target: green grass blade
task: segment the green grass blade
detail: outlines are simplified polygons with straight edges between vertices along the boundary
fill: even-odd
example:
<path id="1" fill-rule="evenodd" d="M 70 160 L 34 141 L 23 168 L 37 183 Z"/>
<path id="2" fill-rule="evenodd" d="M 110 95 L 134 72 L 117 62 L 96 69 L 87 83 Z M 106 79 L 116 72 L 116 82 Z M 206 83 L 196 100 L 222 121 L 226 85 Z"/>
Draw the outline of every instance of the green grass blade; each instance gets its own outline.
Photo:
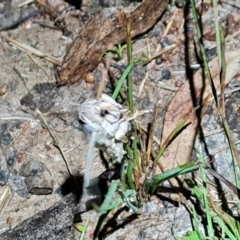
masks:
<path id="1" fill-rule="evenodd" d="M 212 220 L 212 215 L 211 217 L 208 201 L 208 197 L 207 199 L 208 194 L 207 183 L 206 170 L 200 166 L 201 173 L 201 177 L 203 185 L 202 193 L 203 193 L 204 208 L 205 208 L 207 219 L 207 225 L 208 233 L 210 238 L 213 239 L 214 235 L 214 230 Z M 201 145 L 200 146 L 200 161 L 203 165 L 205 162 Z"/>
<path id="2" fill-rule="evenodd" d="M 131 71 L 134 65 L 134 63 L 130 63 L 126 69 L 125 70 L 118 83 L 112 95 L 112 98 L 115 99 L 116 99 L 119 93 L 121 88 L 122 88 L 123 84 L 126 79 L 128 75 Z"/>
<path id="3" fill-rule="evenodd" d="M 103 214 L 107 212 L 111 203 L 113 200 L 113 199 L 118 187 L 120 186 L 120 180 L 113 180 L 111 183 L 110 187 L 109 187 L 107 195 L 106 195 L 104 200 L 100 207 L 99 207 L 95 205 L 94 206 L 95 210 L 100 213 Z"/>
<path id="4" fill-rule="evenodd" d="M 150 182 L 152 182 L 151 192 L 154 192 L 155 190 L 162 182 L 174 177 L 184 174 L 189 173 L 195 171 L 199 169 L 199 165 L 197 163 L 193 162 L 189 162 L 189 163 L 184 164 L 177 167 L 166 172 L 159 174 L 155 175 Z"/>
<path id="5" fill-rule="evenodd" d="M 85 235 L 89 222 L 89 215 L 86 222 L 86 224 L 84 226 L 80 239 L 80 240 L 84 240 Z"/>
<path id="6" fill-rule="evenodd" d="M 129 160 L 127 170 L 127 182 L 130 189 L 136 189 L 135 184 L 133 180 L 133 161 L 131 160 Z"/>
<path id="7" fill-rule="evenodd" d="M 170 134 L 161 147 L 156 156 L 154 160 L 154 165 L 155 167 L 157 163 L 160 158 L 165 150 L 166 150 L 167 147 L 170 143 L 176 136 L 185 126 L 185 124 L 187 120 L 188 119 L 184 119 L 182 120 L 181 120 L 179 124 L 176 127 Z"/>

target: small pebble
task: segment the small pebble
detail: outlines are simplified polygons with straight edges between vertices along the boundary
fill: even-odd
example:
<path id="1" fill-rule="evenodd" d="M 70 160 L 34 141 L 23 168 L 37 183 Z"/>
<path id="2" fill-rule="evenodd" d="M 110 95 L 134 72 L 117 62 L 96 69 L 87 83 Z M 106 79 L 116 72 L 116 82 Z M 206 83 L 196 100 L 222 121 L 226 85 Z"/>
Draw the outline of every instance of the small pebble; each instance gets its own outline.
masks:
<path id="1" fill-rule="evenodd" d="M 89 73 L 87 74 L 85 79 L 87 83 L 94 83 L 94 75 L 91 73 Z"/>
<path id="2" fill-rule="evenodd" d="M 5 153 L 5 157 L 8 167 L 12 168 L 16 160 L 17 152 L 15 148 L 11 147 L 9 147 L 7 152 Z"/>
<path id="3" fill-rule="evenodd" d="M 166 39 L 162 38 L 160 41 L 161 47 L 164 48 L 168 47 L 170 45 L 167 41 Z"/>
<path id="4" fill-rule="evenodd" d="M 62 189 L 61 188 L 57 188 L 54 193 L 55 194 L 57 194 L 59 196 L 63 196 Z"/>
<path id="5" fill-rule="evenodd" d="M 0 136 L 1 140 L 0 138 L 0 143 L 4 145 L 4 146 L 8 146 L 12 141 L 13 139 L 11 135 L 8 131 L 6 131 L 1 133 L 0 132 Z"/>
<path id="6" fill-rule="evenodd" d="M 182 8 L 186 5 L 186 1 L 180 0 L 176 0 L 175 3 L 178 8 Z"/>
<path id="7" fill-rule="evenodd" d="M 210 60 L 216 56 L 216 47 L 213 48 L 207 49 L 206 48 L 206 53 L 208 60 Z"/>
<path id="8" fill-rule="evenodd" d="M 7 164 L 11 166 L 12 164 L 13 166 L 14 160 L 15 159 L 10 158 L 9 160 L 8 158 Z"/>
<path id="9" fill-rule="evenodd" d="M 162 63 L 162 58 L 161 57 L 157 57 L 155 61 L 156 64 L 159 65 Z"/>
<path id="10" fill-rule="evenodd" d="M 175 83 L 175 87 L 181 87 L 183 85 L 183 81 L 181 80 L 177 80 Z"/>
<path id="11" fill-rule="evenodd" d="M 172 76 L 170 71 L 167 69 L 163 69 L 162 72 L 162 79 L 167 80 L 171 79 Z"/>
<path id="12" fill-rule="evenodd" d="M 33 95 L 29 93 L 23 97 L 20 101 L 20 104 L 26 106 L 30 106 L 32 104 L 33 96 Z"/>
<path id="13" fill-rule="evenodd" d="M 170 52 L 166 52 L 161 55 L 161 59 L 164 61 L 170 60 L 170 56 L 172 56 L 168 53 Z"/>
<path id="14" fill-rule="evenodd" d="M 12 217 L 8 217 L 7 220 L 7 224 L 10 225 L 12 224 L 13 220 L 13 218 Z"/>
<path id="15" fill-rule="evenodd" d="M 196 71 L 201 67 L 200 64 L 191 64 L 190 67 L 191 70 Z"/>

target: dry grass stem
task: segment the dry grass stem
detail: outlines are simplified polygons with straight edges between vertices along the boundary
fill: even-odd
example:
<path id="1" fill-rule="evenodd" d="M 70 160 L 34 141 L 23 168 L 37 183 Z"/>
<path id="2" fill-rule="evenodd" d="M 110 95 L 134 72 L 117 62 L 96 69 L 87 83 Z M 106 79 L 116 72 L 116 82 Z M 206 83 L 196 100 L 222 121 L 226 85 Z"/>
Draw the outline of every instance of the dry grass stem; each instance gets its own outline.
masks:
<path id="1" fill-rule="evenodd" d="M 53 139 L 63 158 L 65 163 L 70 176 L 73 180 L 74 181 L 77 188 L 79 189 L 79 188 L 76 178 L 72 175 L 68 161 L 68 160 L 64 152 L 62 147 L 59 142 L 57 138 L 53 132 L 50 128 L 45 119 L 42 113 L 38 108 L 36 111 L 36 112 L 40 117 L 47 129 L 49 133 Z"/>
<path id="2" fill-rule="evenodd" d="M 159 146 L 161 144 L 161 140 L 154 135 L 153 134 L 153 139 Z M 138 127 L 142 129 L 145 133 L 148 133 L 148 131 L 145 127 L 138 123 Z"/>
<path id="3" fill-rule="evenodd" d="M 140 85 L 139 90 L 137 94 L 137 98 L 139 98 L 141 95 L 145 84 L 148 79 L 148 72 L 146 72 L 145 76 Z"/>
<path id="4" fill-rule="evenodd" d="M 13 69 L 17 74 L 21 80 L 24 86 L 28 93 L 30 93 L 30 92 L 27 86 L 23 77 L 16 67 L 13 67 Z"/>
<path id="5" fill-rule="evenodd" d="M 47 73 L 41 66 L 35 58 L 34 60 L 34 58 L 30 52 L 26 52 L 28 56 L 34 64 L 38 67 L 39 67 L 39 70 L 40 68 L 52 83 L 55 83 L 55 78 L 54 80 L 51 76 L 50 77 Z"/>
<path id="6" fill-rule="evenodd" d="M 157 54 L 150 58 L 147 62 L 148 63 L 149 63 L 156 58 L 160 56 L 164 53 L 168 51 L 172 50 L 178 45 L 175 44 L 173 44 L 171 45 L 167 47 L 166 47 L 160 51 L 161 47 L 158 46 L 156 50 L 156 52 L 159 52 Z"/>
<path id="7" fill-rule="evenodd" d="M 153 118 L 150 131 L 149 136 L 147 150 L 147 154 L 146 165 L 147 167 L 150 163 L 150 156 L 152 149 L 152 144 L 155 130 L 156 122 L 158 114 L 159 108 L 160 106 L 159 105 L 155 105 L 153 114 Z"/>
<path id="8" fill-rule="evenodd" d="M 165 83 L 158 82 L 158 86 L 162 88 L 163 89 L 169 90 L 170 91 L 174 91 L 174 92 L 179 90 L 179 87 L 175 87 L 167 84 Z"/>
<path id="9" fill-rule="evenodd" d="M 56 65 L 61 66 L 62 62 L 57 59 L 53 57 L 48 54 L 45 54 L 38 50 L 26 44 L 22 43 L 19 42 L 9 37 L 5 36 L 1 34 L 0 33 L 0 37 L 4 38 L 7 41 L 11 44 L 17 46 L 20 50 L 34 54 L 38 56 L 47 60 Z"/>
<path id="10" fill-rule="evenodd" d="M 3 189 L 3 193 L 0 193 L 0 217 L 2 212 L 2 211 L 4 207 L 4 206 L 8 205 L 7 204 L 10 200 L 12 195 L 11 190 L 12 189 L 8 186 L 3 186 L 2 189 Z"/>
<path id="11" fill-rule="evenodd" d="M 34 2 L 36 0 L 26 0 L 26 1 L 19 4 L 18 5 L 17 7 L 20 8 L 30 4 Z"/>

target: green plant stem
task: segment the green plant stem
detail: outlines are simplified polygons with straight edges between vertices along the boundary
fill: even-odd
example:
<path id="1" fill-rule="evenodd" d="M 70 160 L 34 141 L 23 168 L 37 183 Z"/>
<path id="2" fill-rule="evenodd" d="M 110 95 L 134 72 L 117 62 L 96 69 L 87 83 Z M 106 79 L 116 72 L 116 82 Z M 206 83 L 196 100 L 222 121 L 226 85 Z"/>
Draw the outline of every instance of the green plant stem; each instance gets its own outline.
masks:
<path id="1" fill-rule="evenodd" d="M 216 0 L 212 0 L 212 2 L 214 13 L 215 30 L 216 34 L 216 43 L 221 42 L 220 37 L 220 31 L 219 26 L 220 28 L 219 21 L 219 17 L 217 4 Z M 217 55 L 220 56 L 221 56 L 221 47 L 218 43 L 217 45 Z M 221 64 L 222 66 L 221 59 L 222 58 L 218 58 L 218 62 L 220 68 Z"/>
<path id="2" fill-rule="evenodd" d="M 212 239 L 214 238 L 214 230 L 212 222 L 212 218 L 210 212 L 208 200 L 207 195 L 208 197 L 207 183 L 206 170 L 200 166 L 201 173 L 201 177 L 203 184 L 203 194 L 204 206 L 206 213 L 208 226 L 207 224 L 208 233 L 211 240 Z M 203 165 L 205 163 L 203 154 L 201 146 L 200 147 L 200 161 Z"/>
<path id="3" fill-rule="evenodd" d="M 132 160 L 129 160 L 127 170 L 127 181 L 130 189 L 136 189 L 135 186 L 133 179 L 133 164 Z"/>
<path id="4" fill-rule="evenodd" d="M 230 128 L 226 119 L 225 100 L 225 94 L 224 96 L 225 89 L 226 69 L 225 48 L 225 41 L 222 28 L 220 24 L 218 29 L 219 33 L 220 39 L 221 40 L 217 41 L 217 45 L 220 50 L 218 55 L 219 61 L 221 64 L 221 70 L 220 75 L 221 93 L 218 110 L 222 120 L 225 132 L 226 132 L 227 137 L 230 147 L 232 158 L 235 182 L 238 189 L 240 185 L 238 175 L 238 173 L 235 162 L 235 159 L 237 163 L 239 168 L 240 168 L 240 159 L 236 145 L 234 142 L 232 134 Z M 240 202 L 239 200 L 238 204 L 239 210 L 240 208 Z"/>
<path id="5" fill-rule="evenodd" d="M 134 112 L 133 95 L 133 86 L 132 75 L 132 71 L 130 70 L 127 78 L 128 96 L 128 101 L 130 113 L 133 114 Z M 132 64 L 132 51 L 131 34 L 131 27 L 130 22 L 128 16 L 127 19 L 127 55 L 128 65 Z M 126 15 L 128 14 L 127 12 Z"/>
<path id="6" fill-rule="evenodd" d="M 132 136 L 131 138 L 132 142 L 134 165 L 134 170 L 141 172 L 141 168 L 139 160 L 137 145 L 137 131 L 136 124 L 134 120 L 132 120 L 131 123 L 131 130 Z M 132 72 L 130 69 L 128 76 L 127 77 L 127 93 L 129 108 L 130 113 L 133 114 L 134 112 L 133 90 L 133 85 Z M 132 58 L 132 50 L 131 31 L 131 27 L 129 17 L 129 13 L 126 13 L 127 21 L 127 53 L 128 65 L 133 64 L 134 64 Z"/>
<path id="7" fill-rule="evenodd" d="M 193 222 L 194 230 L 196 230 L 198 237 L 198 239 L 203 239 L 202 236 L 201 231 L 200 233 L 199 225 L 197 217 L 197 214 L 194 206 L 193 204 L 192 208 Z"/>
<path id="8" fill-rule="evenodd" d="M 125 167 L 125 163 L 124 158 L 121 162 L 120 171 L 120 178 L 121 182 L 125 189 L 126 189 L 126 180 Z"/>
<path id="9" fill-rule="evenodd" d="M 84 226 L 83 230 L 81 234 L 81 236 L 79 240 L 84 240 L 85 235 L 89 222 L 89 215 L 86 222 L 86 224 Z"/>
<path id="10" fill-rule="evenodd" d="M 112 95 L 112 98 L 115 99 L 116 99 L 124 82 L 128 75 L 131 71 L 134 65 L 134 63 L 130 63 L 126 69 L 118 82 L 118 83 Z"/>
<path id="11" fill-rule="evenodd" d="M 107 195 L 106 195 L 104 200 L 100 207 L 96 206 L 94 206 L 96 211 L 102 214 L 104 214 L 108 211 L 110 203 L 114 200 L 113 199 L 118 187 L 119 187 L 121 183 L 120 184 L 120 180 L 112 180 L 110 187 L 109 187 Z"/>
<path id="12" fill-rule="evenodd" d="M 203 62 L 204 67 L 204 71 L 205 75 L 206 76 L 208 80 L 212 90 L 213 96 L 217 104 L 218 104 L 216 88 L 215 88 L 213 80 L 211 76 L 211 75 L 208 63 L 207 58 L 206 52 L 203 45 L 202 40 L 202 34 L 200 28 L 199 20 L 194 0 L 190 0 L 193 13 L 193 15 L 196 27 L 197 32 L 198 42 L 200 49 Z"/>
<path id="13" fill-rule="evenodd" d="M 197 163 L 193 162 L 189 162 L 185 164 L 184 164 L 170 170 L 160 174 L 155 175 L 153 178 L 147 181 L 145 190 L 147 194 L 151 190 L 152 194 L 158 186 L 163 182 L 171 178 L 198 170 L 199 169 L 199 165 Z M 205 167 L 208 165 L 206 164 L 205 164 L 201 167 Z"/>

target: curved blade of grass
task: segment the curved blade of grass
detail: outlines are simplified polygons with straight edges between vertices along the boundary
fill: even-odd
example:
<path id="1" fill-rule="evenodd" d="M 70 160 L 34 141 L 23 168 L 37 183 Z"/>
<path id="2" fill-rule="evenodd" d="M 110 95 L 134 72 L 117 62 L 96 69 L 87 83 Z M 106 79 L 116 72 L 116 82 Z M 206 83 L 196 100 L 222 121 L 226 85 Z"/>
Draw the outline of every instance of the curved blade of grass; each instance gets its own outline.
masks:
<path id="1" fill-rule="evenodd" d="M 185 126 L 186 128 L 185 122 L 186 124 L 187 119 L 182 119 L 184 120 L 181 120 L 179 124 L 176 127 L 171 133 L 165 141 L 161 147 L 154 160 L 154 165 L 155 167 L 157 163 L 160 158 L 170 143 L 178 134 Z"/>
<path id="2" fill-rule="evenodd" d="M 207 197 L 208 195 L 207 181 L 206 170 L 207 169 L 203 168 L 200 166 L 201 177 L 203 188 L 202 186 L 202 191 L 204 203 L 204 207 L 206 214 L 207 223 L 208 237 L 210 237 L 210 239 L 213 239 L 215 234 L 214 231 L 212 220 L 212 215 L 211 217 L 209 206 Z M 205 162 L 202 147 L 200 144 L 199 148 L 200 156 L 200 161 L 203 165 Z"/>
<path id="3" fill-rule="evenodd" d="M 121 183 L 120 184 L 120 180 L 113 180 L 111 183 L 110 187 L 109 187 L 107 195 L 106 195 L 104 200 L 100 207 L 96 205 L 94 205 L 95 210 L 100 213 L 103 214 L 107 212 L 116 192 Z"/>
<path id="4" fill-rule="evenodd" d="M 119 80 L 117 85 L 112 95 L 112 98 L 115 99 L 116 99 L 119 93 L 121 88 L 122 88 L 123 84 L 127 77 L 129 73 L 130 73 L 134 66 L 135 65 L 140 62 L 145 62 L 146 60 L 146 58 L 139 58 L 131 62 L 125 70 L 123 74 Z"/>
<path id="5" fill-rule="evenodd" d="M 121 88 L 122 88 L 122 86 L 128 75 L 131 71 L 134 65 L 133 61 L 132 63 L 130 63 L 124 72 L 119 81 L 112 95 L 112 98 L 115 99 L 116 99 L 119 93 Z"/>
<path id="6" fill-rule="evenodd" d="M 82 233 L 80 239 L 80 240 L 84 240 L 84 238 L 89 222 L 89 215 L 82 231 Z"/>
<path id="7" fill-rule="evenodd" d="M 155 190 L 162 182 L 174 177 L 184 174 L 189 173 L 195 171 L 199 169 L 199 164 L 198 164 L 194 162 L 190 162 L 185 164 L 184 164 L 177 167 L 166 172 L 159 174 L 155 175 L 150 181 L 152 181 L 151 193 L 152 192 L 156 191 Z M 205 167 L 208 165 L 204 164 L 203 167 Z"/>

